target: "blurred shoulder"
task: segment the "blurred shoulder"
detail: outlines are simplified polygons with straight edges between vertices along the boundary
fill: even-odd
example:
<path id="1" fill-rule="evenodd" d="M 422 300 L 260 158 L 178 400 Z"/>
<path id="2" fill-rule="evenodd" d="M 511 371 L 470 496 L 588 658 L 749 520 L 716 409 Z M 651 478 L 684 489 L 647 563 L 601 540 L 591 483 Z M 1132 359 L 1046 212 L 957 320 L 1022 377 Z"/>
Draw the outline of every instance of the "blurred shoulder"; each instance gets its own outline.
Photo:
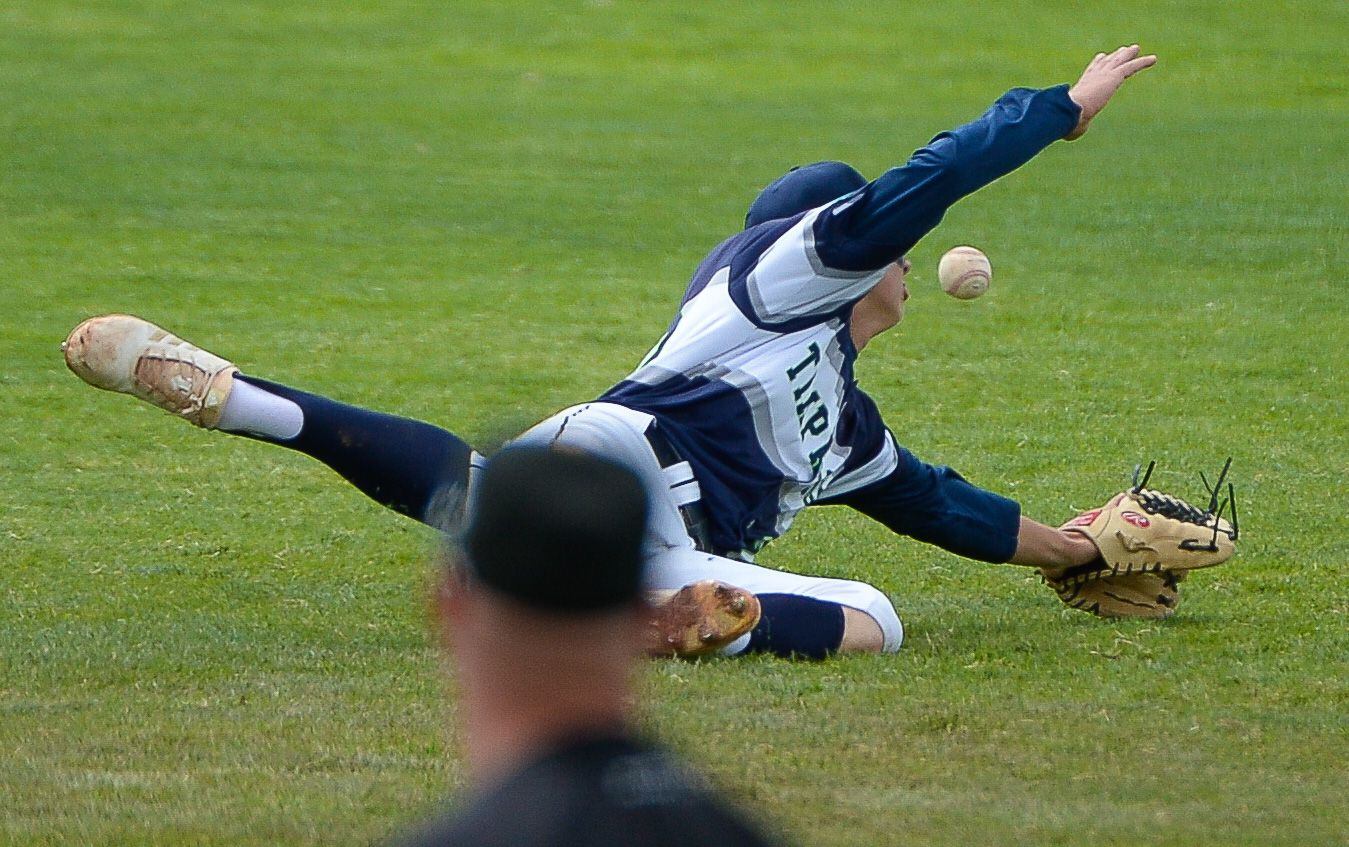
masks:
<path id="1" fill-rule="evenodd" d="M 718 843 L 728 847 L 770 845 L 741 814 L 716 796 L 704 779 L 662 748 L 629 738 L 590 739 L 559 748 L 468 803 L 433 820 L 396 843 L 405 847 L 476 845 L 556 845 L 560 847 L 602 847 L 606 845 L 686 845 L 692 843 Z"/>

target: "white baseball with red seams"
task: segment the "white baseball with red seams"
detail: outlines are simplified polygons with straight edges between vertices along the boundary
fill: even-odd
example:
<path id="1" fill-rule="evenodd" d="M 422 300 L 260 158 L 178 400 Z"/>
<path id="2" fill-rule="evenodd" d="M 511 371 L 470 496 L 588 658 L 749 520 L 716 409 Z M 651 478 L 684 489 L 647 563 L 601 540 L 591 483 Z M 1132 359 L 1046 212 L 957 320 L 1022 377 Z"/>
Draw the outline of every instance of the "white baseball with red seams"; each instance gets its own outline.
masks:
<path id="1" fill-rule="evenodd" d="M 977 298 L 987 292 L 991 279 L 991 265 L 986 255 L 977 248 L 970 246 L 957 246 L 946 252 L 939 261 L 938 276 L 942 288 L 948 295 L 965 300 Z"/>

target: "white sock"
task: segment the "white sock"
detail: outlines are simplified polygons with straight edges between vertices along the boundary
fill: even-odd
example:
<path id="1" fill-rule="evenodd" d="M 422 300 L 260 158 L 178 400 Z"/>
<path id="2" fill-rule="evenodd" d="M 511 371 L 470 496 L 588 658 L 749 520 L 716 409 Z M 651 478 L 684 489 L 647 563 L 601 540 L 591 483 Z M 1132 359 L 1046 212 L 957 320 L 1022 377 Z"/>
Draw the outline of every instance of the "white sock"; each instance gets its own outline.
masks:
<path id="1" fill-rule="evenodd" d="M 300 407 L 292 401 L 236 378 L 233 382 L 229 396 L 222 410 L 216 429 L 232 432 L 242 432 L 277 440 L 287 440 L 295 438 L 301 431 L 303 424 L 303 413 Z"/>

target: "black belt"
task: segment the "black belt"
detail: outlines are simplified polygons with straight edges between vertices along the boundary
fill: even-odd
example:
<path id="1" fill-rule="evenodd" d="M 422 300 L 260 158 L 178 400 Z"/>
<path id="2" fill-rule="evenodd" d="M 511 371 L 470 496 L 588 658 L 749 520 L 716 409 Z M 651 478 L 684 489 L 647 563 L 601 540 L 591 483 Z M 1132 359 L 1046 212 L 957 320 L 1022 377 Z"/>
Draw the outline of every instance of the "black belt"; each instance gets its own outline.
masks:
<path id="1" fill-rule="evenodd" d="M 701 500 L 678 506 L 689 537 L 693 540 L 696 548 L 703 552 L 711 552 L 710 527 L 706 510 Z M 646 430 L 644 434 L 661 468 L 668 468 L 686 461 L 676 451 L 663 434 L 658 431 L 657 423 L 653 422 Z"/>

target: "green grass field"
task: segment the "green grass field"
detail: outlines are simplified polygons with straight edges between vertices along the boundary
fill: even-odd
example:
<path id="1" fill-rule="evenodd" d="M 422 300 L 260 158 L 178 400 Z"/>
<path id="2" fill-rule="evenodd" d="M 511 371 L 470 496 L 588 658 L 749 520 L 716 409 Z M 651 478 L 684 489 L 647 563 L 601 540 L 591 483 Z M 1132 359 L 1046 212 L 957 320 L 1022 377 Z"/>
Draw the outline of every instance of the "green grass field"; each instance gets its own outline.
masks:
<path id="1" fill-rule="evenodd" d="M 1029 514 L 1056 522 L 1120 489 L 1136 460 L 1159 459 L 1158 485 L 1197 497 L 1198 475 L 1233 454 L 1246 535 L 1236 560 L 1190 579 L 1179 615 L 1167 623 L 1106 623 L 1065 609 L 1025 571 L 966 562 L 899 538 L 845 510 L 813 511 L 763 556 L 770 565 L 870 580 L 894 597 L 908 632 L 900 654 L 806 664 L 764 659 L 652 665 L 648 723 L 803 845 L 1134 844 L 1341 844 L 1349 841 L 1349 590 L 1345 589 L 1349 333 L 1342 297 L 1349 196 L 1344 6 L 1324 2 L 991 4 L 512 2 L 237 3 L 23 0 L 0 4 L 0 362 L 0 842 L 16 844 L 358 844 L 386 834 L 464 785 L 447 700 L 425 629 L 426 530 L 378 508 L 305 456 L 189 428 L 139 403 L 86 388 L 64 370 L 56 345 L 76 322 L 96 312 L 135 311 L 272 378 L 489 439 L 599 392 L 628 371 L 665 327 L 687 276 L 705 251 L 736 228 L 753 193 L 792 163 L 844 157 L 874 176 L 940 130 L 974 116 L 1007 87 L 1069 82 L 1094 51 L 1135 40 L 1161 55 L 1077 145 L 1061 145 L 956 209 L 917 250 L 908 321 L 865 351 L 858 372 L 904 443 L 1022 501 Z M 960 242 L 982 245 L 996 267 L 992 293 L 969 304 L 939 294 L 936 257 Z"/>

